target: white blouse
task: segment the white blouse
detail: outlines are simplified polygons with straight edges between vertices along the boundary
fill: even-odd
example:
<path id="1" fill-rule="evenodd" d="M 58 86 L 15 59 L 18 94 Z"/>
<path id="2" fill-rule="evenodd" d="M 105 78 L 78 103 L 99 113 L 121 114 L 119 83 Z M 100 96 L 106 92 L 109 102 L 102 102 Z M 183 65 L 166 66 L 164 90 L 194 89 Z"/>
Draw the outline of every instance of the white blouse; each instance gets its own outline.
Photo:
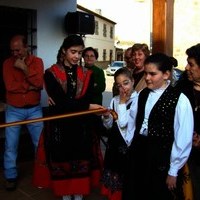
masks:
<path id="1" fill-rule="evenodd" d="M 187 97 L 182 93 L 181 94 L 178 100 L 175 111 L 174 126 L 174 140 L 171 152 L 170 163 L 170 168 L 168 172 L 169 175 L 173 176 L 177 176 L 178 170 L 186 163 L 190 153 L 192 146 L 192 141 L 194 125 L 193 118 L 193 113 L 191 105 Z M 148 132 L 148 127 L 147 127 L 149 115 L 152 109 L 155 104 L 167 87 L 166 88 L 156 89 L 157 90 L 152 90 L 149 95 L 145 106 L 145 112 L 144 119 L 141 130 L 140 129 L 140 134 L 146 135 Z M 135 103 L 131 105 L 130 112 L 130 116 L 129 116 L 127 132 L 128 135 L 132 134 L 132 139 L 133 137 L 136 126 L 135 128 L 135 122 L 138 106 L 138 97 Z"/>
<path id="2" fill-rule="evenodd" d="M 127 131 L 127 127 L 129 116 L 129 110 L 131 109 L 127 109 L 127 104 L 128 106 L 130 102 L 131 104 L 135 101 L 138 94 L 134 91 L 131 95 L 130 99 L 125 103 L 124 104 L 120 104 L 120 99 L 119 95 L 113 97 L 110 103 L 110 109 L 114 109 L 118 116 L 118 117 L 117 121 L 116 119 L 117 125 L 122 136 L 124 140 L 127 144 L 129 146 L 131 142 L 132 138 L 132 134 L 128 134 Z M 109 129 L 112 127 L 113 123 L 113 119 L 112 115 L 109 115 L 109 118 L 106 118 L 102 117 L 103 123 L 106 128 Z"/>

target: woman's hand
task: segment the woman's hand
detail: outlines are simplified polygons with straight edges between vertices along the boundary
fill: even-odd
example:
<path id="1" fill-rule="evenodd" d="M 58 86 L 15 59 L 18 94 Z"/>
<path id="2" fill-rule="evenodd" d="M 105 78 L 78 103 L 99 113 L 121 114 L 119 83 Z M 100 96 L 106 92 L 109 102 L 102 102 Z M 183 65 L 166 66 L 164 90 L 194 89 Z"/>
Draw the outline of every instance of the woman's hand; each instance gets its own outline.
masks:
<path id="1" fill-rule="evenodd" d="M 90 104 L 89 106 L 89 110 L 100 109 L 105 109 L 105 107 L 101 105 L 97 104 Z"/>
<path id="2" fill-rule="evenodd" d="M 110 108 L 106 108 L 108 109 L 106 111 L 102 113 L 102 116 L 105 118 L 109 118 L 109 117 L 111 113 L 110 112 Z"/>
<path id="3" fill-rule="evenodd" d="M 114 110 L 108 109 L 107 110 L 107 111 L 102 114 L 104 118 L 109 118 L 110 115 L 112 115 L 113 119 L 116 120 L 118 119 L 118 115 L 117 114 Z"/>
<path id="4" fill-rule="evenodd" d="M 193 140 L 193 146 L 197 148 L 200 148 L 200 135 L 195 132 L 194 131 Z"/>
<path id="5" fill-rule="evenodd" d="M 48 105 L 51 106 L 55 106 L 56 105 L 52 98 L 50 97 L 48 97 Z"/>
<path id="6" fill-rule="evenodd" d="M 102 109 L 104 109 L 104 111 L 96 113 L 96 115 L 100 115 L 101 117 L 102 113 L 104 113 L 106 108 L 104 106 L 96 104 L 90 104 L 89 106 L 89 110 Z"/>
<path id="7" fill-rule="evenodd" d="M 119 93 L 120 100 L 120 104 L 126 103 L 130 98 L 130 94 L 123 89 L 124 90 L 120 90 Z"/>

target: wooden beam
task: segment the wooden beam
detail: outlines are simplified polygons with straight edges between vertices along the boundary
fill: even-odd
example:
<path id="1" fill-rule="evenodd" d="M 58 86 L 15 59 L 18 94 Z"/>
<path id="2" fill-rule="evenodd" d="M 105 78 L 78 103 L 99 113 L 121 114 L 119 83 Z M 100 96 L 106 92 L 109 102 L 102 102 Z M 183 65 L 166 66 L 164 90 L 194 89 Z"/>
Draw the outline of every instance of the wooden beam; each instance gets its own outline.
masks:
<path id="1" fill-rule="evenodd" d="M 165 53 L 171 56 L 173 55 L 173 20 L 174 0 L 152 0 L 153 4 L 153 12 L 152 21 L 153 19 L 152 30 L 152 53 L 161 52 Z"/>
<path id="2" fill-rule="evenodd" d="M 165 51 L 167 55 L 172 56 L 173 56 L 173 39 L 174 23 L 174 0 L 167 0 L 166 3 L 167 1 L 166 8 L 166 38 Z"/>

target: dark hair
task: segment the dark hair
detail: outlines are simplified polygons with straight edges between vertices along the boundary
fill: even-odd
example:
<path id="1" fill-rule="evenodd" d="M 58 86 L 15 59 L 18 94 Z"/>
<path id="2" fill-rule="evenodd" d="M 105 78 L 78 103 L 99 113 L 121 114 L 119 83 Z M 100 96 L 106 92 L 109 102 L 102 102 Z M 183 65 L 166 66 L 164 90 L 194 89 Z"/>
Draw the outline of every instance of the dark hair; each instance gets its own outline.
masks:
<path id="1" fill-rule="evenodd" d="M 129 79 L 133 80 L 132 74 L 130 70 L 126 67 L 123 67 L 119 69 L 115 72 L 114 77 L 114 81 L 116 81 L 116 78 L 120 75 L 124 75 L 128 77 Z"/>
<path id="2" fill-rule="evenodd" d="M 162 71 L 164 74 L 166 71 L 170 71 L 171 73 L 172 68 L 177 64 L 177 60 L 173 57 L 170 57 L 163 53 L 156 53 L 154 54 L 153 54 L 146 58 L 144 64 L 145 65 L 152 63 L 156 65 L 159 71 Z"/>
<path id="3" fill-rule="evenodd" d="M 199 67 L 200 67 L 200 43 L 197 44 L 191 47 L 186 50 L 186 55 L 187 53 L 188 58 L 193 58 Z"/>
<path id="4" fill-rule="evenodd" d="M 142 50 L 145 55 L 145 57 L 148 57 L 150 55 L 150 51 L 147 44 L 143 43 L 135 43 L 132 47 L 132 53 L 139 50 Z"/>
<path id="5" fill-rule="evenodd" d="M 82 57 L 85 57 L 86 52 L 89 51 L 93 51 L 94 54 L 97 61 L 99 55 L 98 54 L 97 50 L 92 47 L 88 47 L 84 49 L 82 53 Z"/>
<path id="6" fill-rule="evenodd" d="M 63 50 L 63 49 L 66 50 L 73 46 L 83 46 L 84 49 L 85 44 L 84 46 L 84 42 L 82 38 L 82 37 L 75 34 L 74 35 L 70 35 L 65 38 L 59 50 L 58 49 L 57 59 L 57 63 L 59 63 L 63 61 L 63 55 L 64 57 Z"/>
<path id="7" fill-rule="evenodd" d="M 127 55 L 130 51 L 131 53 L 132 54 L 132 47 L 128 47 L 124 52 L 124 60 L 127 60 L 131 58 L 127 57 Z M 132 56 L 132 55 L 131 55 L 131 56 Z"/>
<path id="8" fill-rule="evenodd" d="M 76 35 L 74 34 L 75 35 L 70 35 L 65 38 L 61 46 L 61 48 L 65 49 L 66 50 L 73 46 L 83 46 L 84 48 L 84 42 L 81 36 Z"/>
<path id="9" fill-rule="evenodd" d="M 170 58 L 173 64 L 173 67 L 177 67 L 178 66 L 178 62 L 177 59 L 171 56 Z"/>

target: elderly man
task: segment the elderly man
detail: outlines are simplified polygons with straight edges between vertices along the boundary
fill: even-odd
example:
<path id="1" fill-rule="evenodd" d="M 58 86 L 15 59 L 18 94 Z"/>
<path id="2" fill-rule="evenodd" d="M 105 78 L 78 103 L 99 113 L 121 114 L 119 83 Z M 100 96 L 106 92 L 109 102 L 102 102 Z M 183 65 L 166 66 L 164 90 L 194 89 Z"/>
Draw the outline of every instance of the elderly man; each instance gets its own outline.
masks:
<path id="1" fill-rule="evenodd" d="M 28 49 L 26 38 L 22 35 L 16 35 L 11 39 L 10 43 L 10 47 L 12 55 L 8 59 L 4 61 L 3 66 L 3 78 L 5 83 L 6 89 L 6 104 L 5 117 L 6 123 L 31 119 L 38 118 L 42 117 L 42 109 L 40 103 L 41 91 L 43 87 L 43 74 L 44 68 L 42 59 L 35 56 L 29 54 Z M 7 190 L 11 191 L 16 189 L 17 183 L 18 174 L 17 170 L 16 161 L 18 153 L 18 145 L 20 134 L 21 125 L 17 125 L 5 128 L 5 141 L 4 164 L 4 174 L 6 181 L 5 186 Z M 33 143 L 36 150 L 39 140 L 40 134 L 43 128 L 43 122 L 39 122 L 35 123 L 26 124 L 28 129 Z"/>

